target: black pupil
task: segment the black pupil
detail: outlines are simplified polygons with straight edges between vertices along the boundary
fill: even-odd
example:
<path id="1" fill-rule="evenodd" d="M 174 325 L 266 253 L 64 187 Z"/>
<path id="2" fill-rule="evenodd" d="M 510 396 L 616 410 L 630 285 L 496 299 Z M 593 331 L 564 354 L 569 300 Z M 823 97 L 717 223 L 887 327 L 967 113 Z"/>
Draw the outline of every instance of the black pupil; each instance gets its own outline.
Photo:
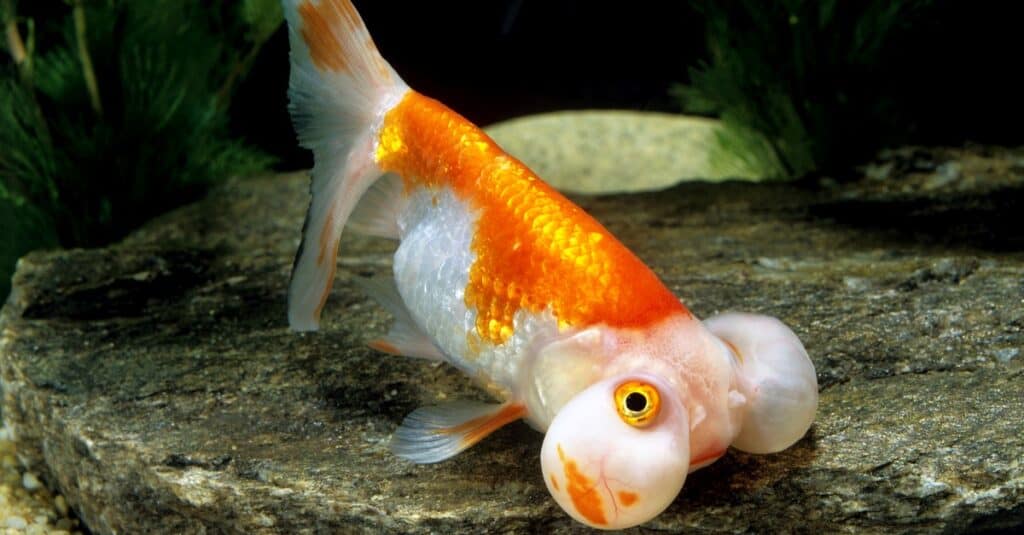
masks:
<path id="1" fill-rule="evenodd" d="M 642 394 L 637 392 L 633 392 L 628 394 L 625 400 L 625 404 L 626 408 L 633 412 L 641 412 L 647 407 L 647 398 Z"/>

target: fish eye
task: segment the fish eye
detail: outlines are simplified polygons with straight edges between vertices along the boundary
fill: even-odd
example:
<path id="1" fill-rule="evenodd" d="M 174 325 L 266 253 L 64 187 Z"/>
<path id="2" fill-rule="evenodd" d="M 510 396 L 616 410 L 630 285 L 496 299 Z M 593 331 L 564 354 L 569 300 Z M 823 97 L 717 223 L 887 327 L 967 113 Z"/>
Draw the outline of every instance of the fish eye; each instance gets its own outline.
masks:
<path id="1" fill-rule="evenodd" d="M 620 418 L 629 425 L 640 428 L 650 425 L 658 414 L 660 407 L 660 395 L 655 387 L 645 382 L 637 381 L 627 381 L 619 386 L 615 392 L 615 405 Z"/>

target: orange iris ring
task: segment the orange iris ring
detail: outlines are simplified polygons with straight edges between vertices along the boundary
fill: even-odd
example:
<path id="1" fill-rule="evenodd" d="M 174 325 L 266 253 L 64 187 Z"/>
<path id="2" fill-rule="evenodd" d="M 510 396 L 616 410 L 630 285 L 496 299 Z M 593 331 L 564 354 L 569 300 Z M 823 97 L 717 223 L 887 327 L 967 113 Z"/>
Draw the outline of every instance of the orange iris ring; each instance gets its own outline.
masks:
<path id="1" fill-rule="evenodd" d="M 659 414 L 661 405 L 660 394 L 656 387 L 646 382 L 636 380 L 632 380 L 623 383 L 616 388 L 614 397 L 617 413 L 624 422 L 634 427 L 643 428 L 652 424 Z M 642 396 L 642 407 L 635 406 L 639 400 L 636 395 Z"/>

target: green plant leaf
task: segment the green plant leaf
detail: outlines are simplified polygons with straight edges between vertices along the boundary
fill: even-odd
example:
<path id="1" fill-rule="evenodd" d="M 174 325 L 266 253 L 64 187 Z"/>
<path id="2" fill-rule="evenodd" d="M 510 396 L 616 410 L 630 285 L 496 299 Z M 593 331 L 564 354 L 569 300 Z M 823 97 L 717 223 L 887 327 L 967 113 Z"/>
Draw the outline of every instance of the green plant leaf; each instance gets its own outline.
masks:
<path id="1" fill-rule="evenodd" d="M 56 233 L 49 218 L 30 204 L 19 204 L 0 198 L 0 228 L 5 229 L 0 234 L 0 301 L 5 300 L 10 288 L 11 279 L 17 260 L 30 251 L 42 248 L 51 248 L 57 246 Z"/>
<path id="2" fill-rule="evenodd" d="M 280 0 L 242 0 L 240 10 L 242 19 L 249 28 L 248 41 L 255 43 L 260 43 L 266 40 L 284 22 Z"/>
<path id="3" fill-rule="evenodd" d="M 233 18 L 224 19 L 221 4 L 194 0 L 124 0 L 85 3 L 84 15 L 88 49 L 102 100 L 102 114 L 98 114 L 90 101 L 70 13 L 58 24 L 48 23 L 39 37 L 40 45 L 31 86 L 19 80 L 12 68 L 0 73 L 0 181 L 4 233 L 0 263 L 5 282 L 16 258 L 32 248 L 56 246 L 98 246 L 117 240 L 153 216 L 196 199 L 214 185 L 229 178 L 254 174 L 271 166 L 273 159 L 229 134 L 229 110 L 218 104 L 218 92 L 228 80 L 245 75 L 236 68 L 245 49 L 250 57 L 255 49 L 249 38 L 270 36 L 281 11 L 276 2 L 247 2 L 242 11 L 250 18 L 243 22 L 231 4 Z"/>
<path id="4" fill-rule="evenodd" d="M 854 2 L 798 0 L 722 2 L 699 0 L 693 6 L 706 17 L 707 61 L 690 71 L 690 83 L 674 90 L 684 112 L 719 115 L 724 123 L 718 158 L 731 154 L 742 162 L 778 177 L 799 177 L 816 171 L 848 166 L 868 156 L 899 129 L 891 98 L 880 89 L 886 82 L 884 75 L 893 38 L 906 28 L 908 16 L 928 2 L 890 2 L 882 0 Z"/>

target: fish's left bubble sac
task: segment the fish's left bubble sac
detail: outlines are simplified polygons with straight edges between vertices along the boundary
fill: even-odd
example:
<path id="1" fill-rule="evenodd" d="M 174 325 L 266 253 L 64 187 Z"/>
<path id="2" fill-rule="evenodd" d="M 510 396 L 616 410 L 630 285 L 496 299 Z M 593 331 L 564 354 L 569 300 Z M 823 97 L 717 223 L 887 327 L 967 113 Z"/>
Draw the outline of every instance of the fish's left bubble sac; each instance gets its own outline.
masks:
<path id="1" fill-rule="evenodd" d="M 604 529 L 622 529 L 638 525 L 655 517 L 671 504 L 681 489 L 688 473 L 690 456 L 688 414 L 679 399 L 665 383 L 654 376 L 641 375 L 610 378 L 592 385 L 575 396 L 558 412 L 547 430 L 541 452 L 541 464 L 545 482 L 555 501 L 573 518 L 592 527 Z"/>

